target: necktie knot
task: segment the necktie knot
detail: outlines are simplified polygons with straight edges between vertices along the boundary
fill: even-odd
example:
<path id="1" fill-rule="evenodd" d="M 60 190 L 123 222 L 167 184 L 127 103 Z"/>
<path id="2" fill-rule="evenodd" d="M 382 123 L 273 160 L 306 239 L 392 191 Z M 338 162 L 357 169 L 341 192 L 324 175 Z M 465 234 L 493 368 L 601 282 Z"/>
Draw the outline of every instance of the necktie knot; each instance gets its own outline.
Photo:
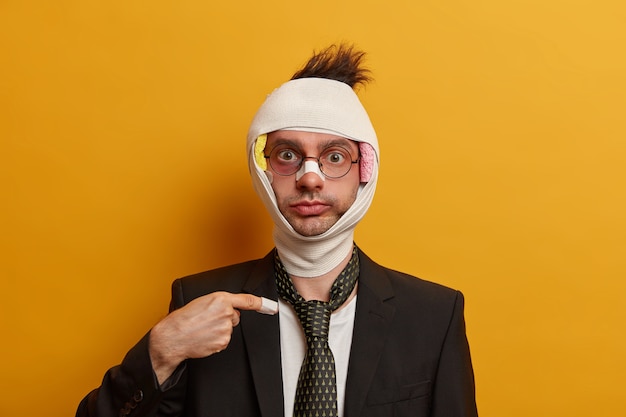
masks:
<path id="1" fill-rule="evenodd" d="M 315 300 L 311 301 L 298 301 L 293 305 L 297 315 L 303 327 L 304 332 L 308 342 L 310 343 L 311 339 L 315 338 L 324 340 L 328 339 L 329 328 L 330 324 L 330 318 L 332 311 L 328 303 Z"/>

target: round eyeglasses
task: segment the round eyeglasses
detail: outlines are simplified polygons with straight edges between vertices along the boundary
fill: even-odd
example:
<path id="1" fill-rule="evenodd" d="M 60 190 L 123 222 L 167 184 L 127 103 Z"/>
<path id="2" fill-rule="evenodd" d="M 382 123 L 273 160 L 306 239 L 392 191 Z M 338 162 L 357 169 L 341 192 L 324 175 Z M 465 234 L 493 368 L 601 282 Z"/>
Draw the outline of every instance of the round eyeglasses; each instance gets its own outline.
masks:
<path id="1" fill-rule="evenodd" d="M 348 174 L 351 169 L 352 165 L 358 163 L 360 159 L 360 155 L 354 160 L 352 160 L 352 155 L 347 149 L 341 146 L 333 146 L 326 149 L 321 153 L 319 157 L 304 156 L 298 151 L 286 145 L 278 145 L 271 150 L 270 155 L 264 155 L 272 168 L 278 175 L 285 176 L 289 176 L 294 174 L 299 171 L 305 160 L 310 159 L 316 160 L 322 173 L 325 177 L 335 179 L 340 178 Z"/>

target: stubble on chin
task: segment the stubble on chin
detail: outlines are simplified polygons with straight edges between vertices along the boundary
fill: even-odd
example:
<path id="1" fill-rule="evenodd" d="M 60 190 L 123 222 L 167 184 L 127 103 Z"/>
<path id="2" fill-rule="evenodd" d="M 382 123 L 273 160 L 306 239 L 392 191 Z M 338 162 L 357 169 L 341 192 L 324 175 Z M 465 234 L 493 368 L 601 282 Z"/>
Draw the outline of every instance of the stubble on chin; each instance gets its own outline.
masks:
<path id="1" fill-rule="evenodd" d="M 296 232 L 303 236 L 308 237 L 316 236 L 320 235 L 324 233 L 332 227 L 339 219 L 339 217 L 334 217 L 325 219 L 315 218 L 298 219 L 290 220 L 288 217 L 287 219 L 292 226 Z"/>

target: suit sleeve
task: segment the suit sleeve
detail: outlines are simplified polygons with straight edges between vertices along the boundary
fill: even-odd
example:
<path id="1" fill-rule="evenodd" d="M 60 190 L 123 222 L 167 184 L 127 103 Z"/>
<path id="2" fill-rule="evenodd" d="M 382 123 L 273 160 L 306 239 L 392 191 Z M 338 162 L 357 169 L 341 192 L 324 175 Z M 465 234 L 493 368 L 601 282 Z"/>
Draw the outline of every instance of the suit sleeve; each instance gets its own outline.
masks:
<path id="1" fill-rule="evenodd" d="M 153 371 L 149 353 L 149 341 L 150 333 L 148 333 L 127 353 L 121 364 L 108 370 L 104 376 L 101 386 L 89 393 L 80 403 L 76 413 L 76 417 L 150 417 L 154 416 L 165 417 L 176 417 L 182 415 L 186 382 L 185 363 L 181 364 L 171 377 L 160 387 Z M 183 305 L 182 289 L 179 281 L 175 281 L 172 290 L 172 300 L 170 306 L 170 311 Z"/>
<path id="2" fill-rule="evenodd" d="M 468 341 L 466 335 L 464 315 L 464 299 L 461 293 L 457 292 L 447 334 L 443 344 L 435 382 L 433 388 L 432 417 L 478 417 L 475 399 L 475 385 Z"/>

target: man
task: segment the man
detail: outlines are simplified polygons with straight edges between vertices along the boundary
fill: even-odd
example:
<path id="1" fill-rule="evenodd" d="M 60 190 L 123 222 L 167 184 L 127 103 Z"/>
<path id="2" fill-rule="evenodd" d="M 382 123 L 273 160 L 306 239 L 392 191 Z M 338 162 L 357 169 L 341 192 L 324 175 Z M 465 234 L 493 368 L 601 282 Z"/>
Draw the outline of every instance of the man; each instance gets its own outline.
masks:
<path id="1" fill-rule="evenodd" d="M 378 266 L 354 245 L 354 229 L 372 202 L 378 174 L 379 154 L 377 138 L 367 114 L 353 89 L 369 80 L 369 72 L 362 68 L 363 53 L 341 44 L 314 55 L 299 73 L 268 96 L 256 115 L 248 132 L 247 149 L 253 184 L 275 223 L 273 236 L 276 247 L 265 258 L 198 274 L 173 282 L 171 312 L 131 349 L 120 365 L 108 371 L 100 387 L 89 394 L 79 405 L 77 416 L 321 416 L 409 416 L 458 417 L 476 416 L 473 374 L 463 318 L 463 297 L 459 292 Z"/>

